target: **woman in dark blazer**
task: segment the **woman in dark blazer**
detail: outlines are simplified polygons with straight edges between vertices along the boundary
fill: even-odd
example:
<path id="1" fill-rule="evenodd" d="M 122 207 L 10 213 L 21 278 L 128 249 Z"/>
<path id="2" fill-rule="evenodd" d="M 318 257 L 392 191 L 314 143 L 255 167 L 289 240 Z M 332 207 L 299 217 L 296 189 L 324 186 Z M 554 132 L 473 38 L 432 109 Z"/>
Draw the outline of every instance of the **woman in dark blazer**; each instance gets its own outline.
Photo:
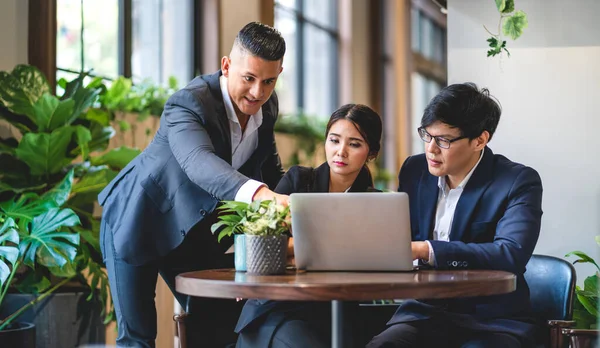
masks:
<path id="1" fill-rule="evenodd" d="M 274 192 L 287 195 L 302 192 L 365 192 L 374 191 L 372 178 L 366 163 L 377 156 L 380 149 L 382 125 L 379 115 L 368 106 L 357 104 L 347 104 L 335 111 L 331 116 L 326 129 L 325 153 L 327 161 L 316 168 L 297 166 L 292 167 L 281 180 Z M 330 327 L 331 323 L 330 304 L 326 302 L 275 301 L 260 299 L 248 299 L 242 311 L 236 329 L 239 334 L 237 348 L 295 347 L 302 348 L 306 347 L 317 348 L 330 346 Z"/>

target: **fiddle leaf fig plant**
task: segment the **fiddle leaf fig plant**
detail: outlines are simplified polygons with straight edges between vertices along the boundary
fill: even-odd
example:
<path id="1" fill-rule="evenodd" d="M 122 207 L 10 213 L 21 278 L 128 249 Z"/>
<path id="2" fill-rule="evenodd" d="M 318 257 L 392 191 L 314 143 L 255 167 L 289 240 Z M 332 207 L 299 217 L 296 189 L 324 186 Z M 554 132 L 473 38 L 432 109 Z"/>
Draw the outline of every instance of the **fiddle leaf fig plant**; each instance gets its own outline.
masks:
<path id="1" fill-rule="evenodd" d="M 524 29 L 528 27 L 528 21 L 526 13 L 520 10 L 515 11 L 515 0 L 495 0 L 496 7 L 500 15 L 498 26 L 497 33 L 493 33 L 484 25 L 485 30 L 492 36 L 487 39 L 489 48 L 487 52 L 488 57 L 499 55 L 505 51 L 510 58 L 510 53 L 506 47 L 507 41 L 503 38 L 509 37 L 513 40 L 517 39 L 523 34 Z"/>

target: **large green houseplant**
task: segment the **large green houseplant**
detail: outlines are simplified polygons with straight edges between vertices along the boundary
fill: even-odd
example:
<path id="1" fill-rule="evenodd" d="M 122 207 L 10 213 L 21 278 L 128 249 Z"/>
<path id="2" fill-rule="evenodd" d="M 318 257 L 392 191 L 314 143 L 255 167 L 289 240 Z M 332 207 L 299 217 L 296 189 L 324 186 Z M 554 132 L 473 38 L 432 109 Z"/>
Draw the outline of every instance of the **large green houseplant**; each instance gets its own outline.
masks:
<path id="1" fill-rule="evenodd" d="M 5 330 L 27 310 L 53 293 L 62 286 L 66 284 L 77 275 L 78 254 L 77 250 L 80 244 L 80 235 L 69 230 L 80 224 L 79 217 L 70 209 L 60 207 L 68 195 L 71 186 L 60 185 L 41 196 L 34 194 L 23 195 L 17 204 L 22 204 L 22 208 L 17 215 L 13 210 L 10 215 L 0 212 L 0 307 L 11 287 L 33 290 L 37 296 L 28 303 L 0 320 L 0 331 Z"/>
<path id="2" fill-rule="evenodd" d="M 587 263 L 592 264 L 596 267 L 596 272 L 584 280 L 584 287 L 576 286 L 576 300 L 574 303 L 573 319 L 576 323 L 576 328 L 587 329 L 597 329 L 600 316 L 598 299 L 600 296 L 599 282 L 600 267 L 596 261 L 585 253 L 580 251 L 574 251 L 567 254 L 566 257 L 574 256 L 578 258 L 572 263 Z M 600 236 L 596 236 L 596 242 L 600 247 Z"/>
<path id="3" fill-rule="evenodd" d="M 132 79 L 121 76 L 112 82 L 99 97 L 97 105 L 89 112 L 109 121 L 117 131 L 117 138 L 120 143 L 139 148 L 144 148 L 157 130 L 159 125 L 159 119 L 167 100 L 178 88 L 178 83 L 175 77 L 170 77 L 167 86 L 162 86 L 147 80 L 134 84 Z"/>
<path id="4" fill-rule="evenodd" d="M 573 328 L 563 329 L 563 331 L 569 338 L 570 343 L 572 347 L 589 347 L 596 346 L 598 342 L 598 337 L 600 334 L 598 328 L 600 317 L 599 299 L 600 295 L 599 281 L 600 267 L 596 261 L 586 253 L 579 251 L 574 251 L 567 254 L 566 257 L 574 256 L 578 258 L 572 263 L 588 263 L 595 266 L 595 272 L 590 276 L 586 277 L 583 284 L 583 288 L 576 286 L 576 297 L 573 307 L 573 320 L 575 324 Z M 595 236 L 596 243 L 600 246 L 600 236 Z"/>
<path id="5" fill-rule="evenodd" d="M 108 302 L 109 286 L 100 255 L 99 238 L 99 218 L 94 212 L 98 194 L 139 151 L 125 148 L 119 148 L 106 152 L 109 139 L 115 134 L 106 115 L 89 112 L 91 106 L 97 104 L 99 96 L 107 90 L 99 79 L 84 85 L 85 73 L 70 82 L 61 81 L 64 92 L 61 96 L 53 95 L 46 79 L 38 69 L 27 65 L 19 65 L 9 72 L 0 72 L 0 117 L 10 129 L 9 136 L 0 139 L 0 212 L 15 221 L 24 216 L 31 217 L 47 208 L 50 203 L 42 197 L 60 193 L 59 206 L 70 209 L 78 216 L 80 224 L 68 226 L 66 230 L 80 237 L 76 258 L 72 265 L 77 274 L 70 279 L 82 288 L 88 288 L 92 297 L 101 301 L 103 308 L 112 308 Z M 58 284 L 52 278 L 48 278 L 44 267 L 26 268 L 20 282 L 11 284 L 12 289 L 24 293 L 37 293 Z M 106 323 L 114 319 L 114 312 L 110 309 L 104 313 Z"/>
<path id="6" fill-rule="evenodd" d="M 235 242 L 235 250 L 236 270 L 242 271 L 238 264 L 244 262 L 240 257 L 245 258 L 245 269 L 250 274 L 278 274 L 285 271 L 287 251 L 289 224 L 289 207 L 285 207 L 272 200 L 266 200 L 249 203 L 233 201 L 223 201 L 219 209 L 219 219 L 210 227 L 213 233 L 218 233 L 218 242 L 225 237 L 236 236 Z"/>

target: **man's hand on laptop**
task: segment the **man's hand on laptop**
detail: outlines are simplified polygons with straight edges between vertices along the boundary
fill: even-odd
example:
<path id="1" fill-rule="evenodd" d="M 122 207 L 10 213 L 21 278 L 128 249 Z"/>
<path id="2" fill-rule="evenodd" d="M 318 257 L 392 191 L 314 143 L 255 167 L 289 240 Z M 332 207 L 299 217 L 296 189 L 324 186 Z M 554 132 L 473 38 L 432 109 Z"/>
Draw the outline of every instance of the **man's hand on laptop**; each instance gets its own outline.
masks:
<path id="1" fill-rule="evenodd" d="M 289 196 L 287 195 L 279 194 L 272 191 L 266 186 L 261 186 L 255 193 L 252 199 L 253 201 L 260 200 L 271 200 L 275 199 L 277 203 L 287 207 L 289 204 Z"/>
<path id="2" fill-rule="evenodd" d="M 415 242 L 411 242 L 412 255 L 412 259 L 415 260 L 420 259 L 426 261 L 430 260 L 429 259 L 429 244 L 426 242 L 422 241 L 419 241 Z"/>
<path id="3" fill-rule="evenodd" d="M 289 266 L 295 267 L 294 247 L 293 241 L 293 237 L 290 237 L 288 240 L 287 255 L 286 265 Z"/>

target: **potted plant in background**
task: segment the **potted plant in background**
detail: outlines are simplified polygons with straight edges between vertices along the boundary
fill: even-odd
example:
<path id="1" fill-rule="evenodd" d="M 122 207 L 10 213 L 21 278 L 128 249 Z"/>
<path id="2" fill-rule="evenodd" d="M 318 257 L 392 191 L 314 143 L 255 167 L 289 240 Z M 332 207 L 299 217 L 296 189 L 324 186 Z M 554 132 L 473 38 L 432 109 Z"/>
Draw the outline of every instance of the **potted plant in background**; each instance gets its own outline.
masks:
<path id="1" fill-rule="evenodd" d="M 220 230 L 218 238 L 219 242 L 224 236 L 239 235 L 245 235 L 245 256 L 247 273 L 253 275 L 281 274 L 285 272 L 287 252 L 289 224 L 287 220 L 289 209 L 270 200 L 256 201 L 250 204 L 233 201 L 224 201 L 222 206 L 218 208 L 220 214 L 217 222 L 213 224 L 211 228 L 214 234 Z M 235 252 L 244 250 L 238 245 Z"/>
<path id="2" fill-rule="evenodd" d="M 327 120 L 317 116 L 309 116 L 301 113 L 290 115 L 284 115 L 280 116 L 275 124 L 274 129 L 278 138 L 278 142 L 287 140 L 281 137 L 289 137 L 292 142 L 290 147 L 295 149 L 290 155 L 288 163 L 284 164 L 289 167 L 300 164 L 310 166 L 314 166 L 322 162 L 321 158 L 315 156 L 317 149 L 321 147 L 325 140 L 325 133 Z"/>
<path id="3" fill-rule="evenodd" d="M 566 257 L 575 256 L 579 258 L 572 263 L 589 263 L 594 265 L 597 271 L 593 275 L 589 276 L 585 279 L 583 289 L 576 285 L 576 297 L 573 308 L 573 319 L 575 323 L 575 328 L 563 329 L 563 333 L 570 337 L 571 346 L 579 348 L 586 347 L 593 347 L 597 345 L 599 332 L 598 328 L 599 314 L 599 303 L 600 291 L 598 282 L 599 278 L 600 267 L 593 258 L 580 251 L 573 251 L 564 256 Z M 600 236 L 595 236 L 596 243 L 600 246 Z"/>
<path id="4" fill-rule="evenodd" d="M 147 146 L 159 127 L 159 120 L 167 100 L 178 88 L 178 83 L 175 77 L 170 77 L 166 87 L 154 84 L 148 79 L 136 84 L 129 78 L 120 76 L 109 85 L 99 96 L 98 103 L 90 112 L 104 119 L 109 120 L 112 127 L 117 130 L 117 135 L 111 141 L 111 147 L 128 146 L 143 149 Z"/>
<path id="5" fill-rule="evenodd" d="M 10 288 L 35 288 L 35 294 L 26 301 L 14 301 L 7 307 L 12 310 L 0 317 L 0 342 L 8 347 L 36 347 L 35 327 L 32 323 L 22 319 L 29 309 L 39 304 L 58 289 L 77 276 L 77 252 L 80 241 L 80 235 L 69 231 L 69 228 L 79 225 L 80 221 L 77 215 L 70 209 L 59 208 L 64 201 L 65 188 L 58 187 L 42 196 L 31 194 L 25 196 L 17 203 L 27 208 L 16 219 L 0 213 L 0 307 L 7 308 L 2 306 Z M 26 272 L 27 269 L 38 270 L 35 272 Z M 35 275 L 43 275 L 41 279 L 36 279 Z M 42 343 L 37 346 L 48 346 Z"/>
<path id="6" fill-rule="evenodd" d="M 114 315 L 109 298 L 109 286 L 100 255 L 99 238 L 100 223 L 97 206 L 97 195 L 139 151 L 126 148 L 107 150 L 109 139 L 115 134 L 106 115 L 90 112 L 90 107 L 98 102 L 99 96 L 106 88 L 98 78 L 85 85 L 83 73 L 71 82 L 59 81 L 64 93 L 60 96 L 53 95 L 43 74 L 33 66 L 19 65 L 10 72 L 0 72 L 0 119 L 5 121 L 0 130 L 10 128 L 0 139 L 0 212 L 16 221 L 23 216 L 31 220 L 51 206 L 69 208 L 78 216 L 80 223 L 66 228 L 80 237 L 76 258 L 72 266 L 77 274 L 66 283 L 60 285 L 37 311 L 26 311 L 25 315 L 34 316 L 37 323 L 37 339 L 39 347 L 65 347 L 59 343 L 63 339 L 81 343 L 103 342 L 105 333 L 101 318 L 107 323 L 113 321 Z M 20 281 L 10 283 L 10 291 L 0 310 L 11 311 L 5 307 L 23 300 L 23 296 L 35 296 L 48 287 L 58 284 L 55 277 L 48 277 L 49 270 L 43 267 L 26 267 Z M 58 320 L 53 307 L 61 309 L 63 319 L 69 307 L 75 320 Z M 61 196 L 52 204 L 51 195 Z M 54 325 L 64 325 L 56 330 Z M 20 231 L 27 230 L 23 224 Z M 84 315 L 83 308 L 89 306 Z"/>

